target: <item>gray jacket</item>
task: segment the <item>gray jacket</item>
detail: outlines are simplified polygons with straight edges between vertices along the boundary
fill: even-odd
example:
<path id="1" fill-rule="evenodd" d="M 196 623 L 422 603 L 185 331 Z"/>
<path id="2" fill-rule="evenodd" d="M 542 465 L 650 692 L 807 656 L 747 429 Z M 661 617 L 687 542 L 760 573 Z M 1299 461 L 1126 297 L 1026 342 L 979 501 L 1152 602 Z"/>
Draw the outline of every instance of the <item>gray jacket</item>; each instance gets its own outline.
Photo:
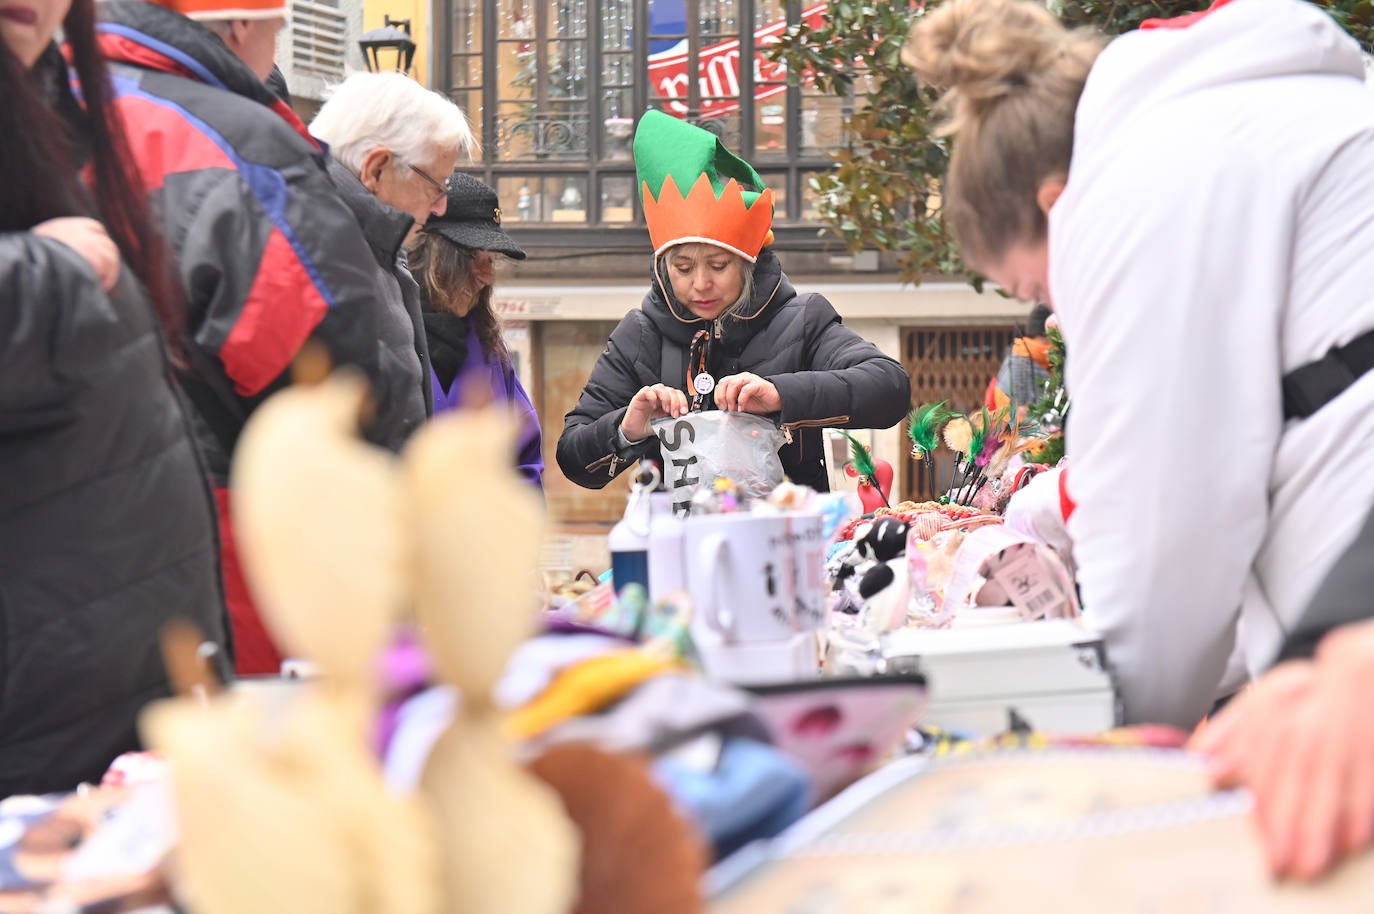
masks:
<path id="1" fill-rule="evenodd" d="M 174 387 L 152 308 L 126 266 L 114 291 L 105 294 L 86 262 L 66 245 L 25 232 L 0 234 L 0 447 L 0 796 L 72 790 L 82 780 L 96 782 L 118 754 L 138 748 L 137 718 L 145 704 L 172 693 L 157 642 L 162 627 L 175 617 L 191 621 L 221 649 L 215 661 L 218 677 L 233 672 L 219 571 L 214 507 L 183 405 Z"/>
<path id="2" fill-rule="evenodd" d="M 385 377 L 397 379 L 390 389 L 378 394 L 385 400 L 382 414 L 400 416 L 400 426 L 381 443 L 397 451 L 418 426 L 433 413 L 430 360 L 419 300 L 418 285 L 407 268 L 402 245 L 414 222 L 413 218 L 383 203 L 363 185 L 358 178 L 336 161 L 329 162 L 329 174 L 342 199 L 357 219 L 375 259 L 379 309 L 379 335 L 384 348 L 383 359 L 391 363 Z"/>
<path id="3" fill-rule="evenodd" d="M 1312 657 L 1321 639 L 1334 628 L 1374 618 L 1374 512 L 1368 518 L 1354 540 L 1333 566 L 1291 633 L 1286 638 L 1277 661 Z"/>

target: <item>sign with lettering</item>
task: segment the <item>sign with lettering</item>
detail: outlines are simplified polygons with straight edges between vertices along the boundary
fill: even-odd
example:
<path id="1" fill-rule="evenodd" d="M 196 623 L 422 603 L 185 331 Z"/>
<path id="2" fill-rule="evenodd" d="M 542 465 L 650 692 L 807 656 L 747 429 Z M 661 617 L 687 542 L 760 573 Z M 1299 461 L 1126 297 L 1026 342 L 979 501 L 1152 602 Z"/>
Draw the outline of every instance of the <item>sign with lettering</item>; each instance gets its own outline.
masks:
<path id="1" fill-rule="evenodd" d="M 702 117 L 716 117 L 739 111 L 741 43 L 736 39 L 701 48 L 698 52 L 698 83 Z M 665 110 L 679 117 L 688 114 L 689 79 L 686 41 L 649 56 L 650 85 L 660 97 L 669 100 Z M 767 59 L 762 49 L 775 42 L 787 27 L 786 19 L 773 22 L 754 31 L 754 99 L 764 99 L 785 92 L 786 67 Z M 808 8 L 801 13 L 802 20 L 816 27 L 820 26 L 828 4 L 821 3 Z"/>

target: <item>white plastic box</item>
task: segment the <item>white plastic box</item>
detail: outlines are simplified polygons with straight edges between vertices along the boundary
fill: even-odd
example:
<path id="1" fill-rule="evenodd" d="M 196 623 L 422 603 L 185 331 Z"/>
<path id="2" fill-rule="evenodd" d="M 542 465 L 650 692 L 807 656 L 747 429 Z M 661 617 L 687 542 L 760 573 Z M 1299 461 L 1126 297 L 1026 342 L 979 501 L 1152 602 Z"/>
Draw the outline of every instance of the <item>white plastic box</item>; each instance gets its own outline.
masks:
<path id="1" fill-rule="evenodd" d="M 1079 623 L 1066 620 L 1045 620 L 1012 624 L 948 629 L 902 629 L 882 637 L 882 650 L 889 672 L 919 672 L 927 676 L 930 699 L 923 723 L 950 730 L 989 735 L 1009 729 L 1013 713 L 1033 729 L 1054 734 L 1087 734 L 1110 729 L 1119 723 L 1119 704 L 1100 637 Z"/>

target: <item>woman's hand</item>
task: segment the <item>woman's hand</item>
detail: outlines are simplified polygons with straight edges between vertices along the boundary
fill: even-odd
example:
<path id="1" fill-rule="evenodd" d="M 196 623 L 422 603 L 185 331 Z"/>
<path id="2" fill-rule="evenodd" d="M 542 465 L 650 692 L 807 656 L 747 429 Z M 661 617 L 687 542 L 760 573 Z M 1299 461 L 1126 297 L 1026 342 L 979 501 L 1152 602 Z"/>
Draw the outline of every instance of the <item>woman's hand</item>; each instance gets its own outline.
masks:
<path id="1" fill-rule="evenodd" d="M 717 408 L 728 411 L 737 411 L 760 415 L 765 415 L 781 411 L 782 407 L 780 395 L 776 387 L 770 382 L 752 373 L 741 373 L 720 379 L 715 389 L 714 397 Z"/>
<path id="2" fill-rule="evenodd" d="M 94 219 L 82 217 L 61 217 L 42 222 L 32 229 L 33 233 L 55 240 L 73 249 L 86 261 L 96 275 L 103 289 L 108 292 L 114 287 L 118 280 L 120 268 L 119 250 L 101 223 Z"/>
<path id="3" fill-rule="evenodd" d="M 627 440 L 634 442 L 642 441 L 652 434 L 651 422 L 657 418 L 685 416 L 690 408 L 684 392 L 663 384 L 642 387 L 632 399 L 620 424 L 620 430 Z"/>
<path id="4" fill-rule="evenodd" d="M 1374 623 L 1366 622 L 1338 629 L 1323 640 L 1314 662 L 1298 661 L 1281 665 L 1262 678 L 1194 738 L 1191 747 L 1212 757 L 1214 781 L 1223 786 L 1246 786 L 1255 794 L 1257 822 L 1272 872 L 1307 880 L 1323 874 L 1342 856 L 1368 845 L 1374 835 L 1374 708 L 1368 699 L 1374 692 Z"/>

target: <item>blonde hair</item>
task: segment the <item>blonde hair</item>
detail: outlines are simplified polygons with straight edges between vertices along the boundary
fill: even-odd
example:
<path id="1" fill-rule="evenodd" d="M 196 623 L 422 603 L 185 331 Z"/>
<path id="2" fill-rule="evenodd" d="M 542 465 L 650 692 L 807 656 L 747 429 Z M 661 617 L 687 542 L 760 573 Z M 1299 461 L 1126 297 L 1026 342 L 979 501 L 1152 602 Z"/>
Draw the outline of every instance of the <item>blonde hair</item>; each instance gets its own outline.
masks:
<path id="1" fill-rule="evenodd" d="M 976 267 L 1001 259 L 1014 244 L 1039 242 L 1046 237 L 1047 223 L 1037 201 L 1037 190 L 1046 179 L 1066 179 L 1072 150 L 1075 112 L 1088 74 L 1106 39 L 1088 29 L 1069 30 L 1040 3 L 1029 0 L 949 0 L 916 20 L 902 51 L 902 59 L 924 83 L 946 89 L 937 107 L 943 119 L 939 134 L 955 137 L 943 193 L 943 206 L 965 261 Z"/>

